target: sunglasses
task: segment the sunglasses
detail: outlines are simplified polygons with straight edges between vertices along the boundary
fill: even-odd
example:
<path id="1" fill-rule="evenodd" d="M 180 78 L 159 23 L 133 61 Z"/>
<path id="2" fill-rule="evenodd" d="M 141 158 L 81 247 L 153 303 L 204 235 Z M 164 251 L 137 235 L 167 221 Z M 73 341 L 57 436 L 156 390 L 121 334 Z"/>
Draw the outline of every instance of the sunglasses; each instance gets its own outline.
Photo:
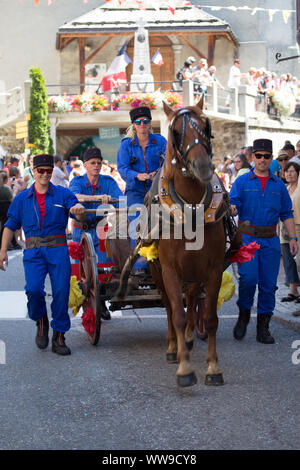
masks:
<path id="1" fill-rule="evenodd" d="M 270 154 L 266 154 L 256 153 L 254 154 L 255 158 L 259 159 L 263 158 L 267 160 L 268 160 L 273 156 Z"/>
<path id="2" fill-rule="evenodd" d="M 287 156 L 286 158 L 278 158 L 277 160 L 280 162 L 284 161 L 288 161 L 288 160 Z"/>
<path id="3" fill-rule="evenodd" d="M 143 119 L 137 119 L 133 122 L 137 125 L 141 125 L 142 121 L 144 124 L 148 124 L 150 121 L 150 119 L 149 118 L 145 118 Z"/>
<path id="4" fill-rule="evenodd" d="M 36 168 L 36 169 L 38 173 L 43 175 L 44 174 L 51 175 L 53 171 L 53 169 L 51 168 L 47 169 L 43 168 Z"/>

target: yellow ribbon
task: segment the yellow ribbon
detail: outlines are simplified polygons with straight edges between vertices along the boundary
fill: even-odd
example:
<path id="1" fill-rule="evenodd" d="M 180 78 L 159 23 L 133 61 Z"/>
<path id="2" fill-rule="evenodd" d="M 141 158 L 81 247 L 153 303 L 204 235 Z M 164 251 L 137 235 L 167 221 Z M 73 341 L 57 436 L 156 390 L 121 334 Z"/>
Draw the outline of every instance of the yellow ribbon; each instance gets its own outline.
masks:
<path id="1" fill-rule="evenodd" d="M 71 276 L 70 281 L 70 290 L 68 307 L 73 309 L 73 314 L 75 315 L 77 314 L 85 299 L 85 296 L 83 295 L 78 283 L 76 276 Z"/>
<path id="2" fill-rule="evenodd" d="M 139 249 L 138 253 L 147 259 L 147 261 L 152 261 L 158 258 L 158 251 L 155 242 L 154 242 L 149 246 L 145 246 Z"/>
<path id="3" fill-rule="evenodd" d="M 235 285 L 232 276 L 228 271 L 223 272 L 221 287 L 219 293 L 217 307 L 218 310 L 224 302 L 228 301 L 232 298 L 235 293 Z"/>

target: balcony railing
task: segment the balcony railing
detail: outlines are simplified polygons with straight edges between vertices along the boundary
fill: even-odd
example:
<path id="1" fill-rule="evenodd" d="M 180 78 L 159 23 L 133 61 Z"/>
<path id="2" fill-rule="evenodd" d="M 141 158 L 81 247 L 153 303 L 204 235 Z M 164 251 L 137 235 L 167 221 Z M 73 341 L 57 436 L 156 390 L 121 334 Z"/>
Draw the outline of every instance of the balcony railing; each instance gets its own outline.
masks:
<path id="1" fill-rule="evenodd" d="M 23 95 L 21 87 L 16 87 L 8 91 L 0 93 L 0 127 L 16 119 L 25 112 L 25 107 Z"/>

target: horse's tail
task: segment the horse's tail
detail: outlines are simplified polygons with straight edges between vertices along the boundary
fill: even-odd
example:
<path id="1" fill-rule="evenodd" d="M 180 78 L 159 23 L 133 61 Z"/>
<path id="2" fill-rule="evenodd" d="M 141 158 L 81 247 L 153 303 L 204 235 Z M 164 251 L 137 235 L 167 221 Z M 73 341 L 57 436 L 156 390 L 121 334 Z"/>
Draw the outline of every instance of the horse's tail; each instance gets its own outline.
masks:
<path id="1" fill-rule="evenodd" d="M 140 256 L 138 252 L 141 246 L 141 243 L 138 243 L 131 254 L 127 259 L 122 270 L 120 278 L 120 283 L 115 295 L 118 299 L 123 299 L 125 296 L 127 289 L 129 276 L 130 276 L 132 269 L 135 263 L 139 257 Z"/>

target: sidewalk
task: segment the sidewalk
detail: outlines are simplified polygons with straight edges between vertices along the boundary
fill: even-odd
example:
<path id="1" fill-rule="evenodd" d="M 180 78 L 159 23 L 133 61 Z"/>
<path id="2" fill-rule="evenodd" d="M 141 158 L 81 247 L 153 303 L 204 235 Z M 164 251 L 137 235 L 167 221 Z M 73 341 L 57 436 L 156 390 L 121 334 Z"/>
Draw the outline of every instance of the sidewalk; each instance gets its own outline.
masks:
<path id="1" fill-rule="evenodd" d="M 274 320 L 278 321 L 282 323 L 300 333 L 300 308 L 300 304 L 296 304 L 293 302 L 281 302 L 280 299 L 288 294 L 289 288 L 284 284 L 284 280 L 278 279 L 278 289 L 276 292 L 276 304 L 275 309 L 273 315 Z M 293 313 L 298 313 L 299 316 L 293 316 Z M 300 293 L 300 287 L 299 290 Z"/>
<path id="2" fill-rule="evenodd" d="M 276 292 L 276 303 L 275 308 L 273 314 L 273 319 L 287 326 L 300 333 L 300 304 L 296 304 L 293 302 L 281 302 L 280 299 L 288 294 L 289 288 L 285 285 L 284 272 L 281 260 L 280 270 L 277 284 L 278 288 Z M 255 298 L 253 307 L 251 311 L 252 315 L 256 315 L 257 295 L 257 289 L 256 291 Z M 236 286 L 236 297 L 238 293 L 238 282 L 234 274 L 233 279 Z M 299 313 L 299 316 L 293 316 L 293 313 Z M 228 270 L 233 274 L 231 266 Z M 300 285 L 298 288 L 300 294 Z"/>

